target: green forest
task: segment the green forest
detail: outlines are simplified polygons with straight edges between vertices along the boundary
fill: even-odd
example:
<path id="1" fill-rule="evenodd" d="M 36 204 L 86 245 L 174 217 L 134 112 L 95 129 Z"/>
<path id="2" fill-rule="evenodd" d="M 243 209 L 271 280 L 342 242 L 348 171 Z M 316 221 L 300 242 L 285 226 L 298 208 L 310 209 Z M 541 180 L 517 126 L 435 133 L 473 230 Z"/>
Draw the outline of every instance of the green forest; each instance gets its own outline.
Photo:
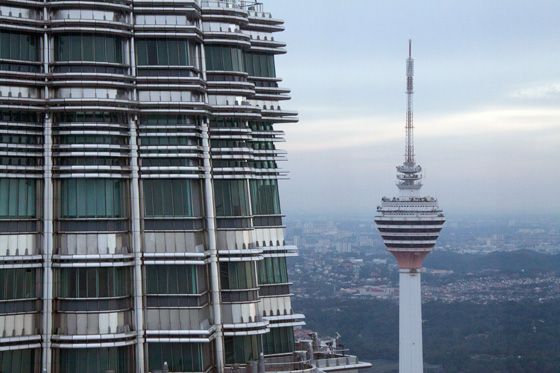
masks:
<path id="1" fill-rule="evenodd" d="M 464 302 L 445 303 L 432 301 L 423 304 L 423 327 L 424 359 L 426 363 L 442 366 L 445 372 L 560 372 L 560 299 L 543 303 L 531 302 L 511 302 L 479 304 Z M 318 332 L 323 336 L 334 336 L 337 331 L 342 335 L 341 343 L 362 360 L 370 361 L 378 359 L 398 360 L 398 303 L 385 300 L 331 299 L 321 300 L 294 300 L 294 309 L 306 315 L 307 328 Z"/>

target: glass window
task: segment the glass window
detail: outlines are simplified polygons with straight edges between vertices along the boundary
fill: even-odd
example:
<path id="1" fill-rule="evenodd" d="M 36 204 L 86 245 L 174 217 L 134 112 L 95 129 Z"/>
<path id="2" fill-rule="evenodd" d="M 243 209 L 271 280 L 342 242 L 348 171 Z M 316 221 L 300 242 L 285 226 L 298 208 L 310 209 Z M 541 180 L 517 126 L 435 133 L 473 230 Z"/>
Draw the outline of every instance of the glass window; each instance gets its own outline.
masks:
<path id="1" fill-rule="evenodd" d="M 106 61 L 107 59 L 105 47 L 105 42 L 104 37 L 100 35 L 96 35 L 94 38 L 95 42 L 95 47 L 94 45 L 95 51 L 95 60 L 98 61 Z"/>
<path id="2" fill-rule="evenodd" d="M 198 271 L 203 271 L 203 268 L 191 265 L 169 265 L 165 266 L 157 265 L 146 266 L 146 293 L 155 295 L 170 294 L 200 294 L 199 290 L 198 281 L 204 281 L 205 277 L 202 272 L 200 277 Z"/>
<path id="3" fill-rule="evenodd" d="M 75 349 L 60 349 L 55 357 L 58 361 L 59 369 L 61 373 L 91 373 L 113 371 L 116 373 L 125 373 L 135 371 L 135 357 L 134 346 L 125 346 L 123 347 L 101 348 Z"/>
<path id="4" fill-rule="evenodd" d="M 220 217 L 229 216 L 250 216 L 249 207 L 249 203 L 247 193 L 247 182 L 244 180 L 214 180 L 214 190 L 216 205 L 216 215 Z"/>
<path id="5" fill-rule="evenodd" d="M 240 48 L 218 45 L 210 45 L 205 47 L 206 55 L 206 66 L 207 70 L 243 71 L 245 69 L 243 61 L 243 54 Z"/>
<path id="6" fill-rule="evenodd" d="M 270 54 L 262 53 L 251 53 L 247 52 L 244 54 L 245 64 L 245 70 L 248 74 L 252 76 L 265 77 L 274 77 L 276 76 L 275 72 L 274 55 Z"/>
<path id="7" fill-rule="evenodd" d="M 267 180 L 250 180 L 251 194 L 251 201 L 254 215 L 274 215 L 281 214 L 277 181 L 273 179 L 272 180 L 267 179 Z"/>
<path id="8" fill-rule="evenodd" d="M 36 298 L 36 269 L 0 269 L 0 300 L 6 300 L 23 299 Z"/>
<path id="9" fill-rule="evenodd" d="M 252 289 L 257 287 L 256 283 L 255 262 L 222 262 L 220 265 L 220 275 L 221 287 L 224 289 Z"/>
<path id="10" fill-rule="evenodd" d="M 286 257 L 267 257 L 258 263 L 258 268 L 259 284 L 266 285 L 271 284 L 288 283 L 288 278 L 286 262 Z"/>
<path id="11" fill-rule="evenodd" d="M 61 218 L 117 218 L 124 217 L 122 204 L 124 200 L 123 194 L 124 190 L 121 185 L 124 181 L 117 179 L 86 179 L 61 179 Z"/>
<path id="12" fill-rule="evenodd" d="M 83 42 L 83 60 L 86 61 L 94 61 L 96 56 L 96 54 L 94 55 L 95 44 L 94 43 L 94 36 L 91 34 L 85 34 L 81 37 L 83 38 L 82 44 Z"/>
<path id="13" fill-rule="evenodd" d="M 36 218 L 36 193 L 37 181 L 33 179 L 0 178 L 0 218 L 12 218 L 21 219 Z"/>
<path id="14" fill-rule="evenodd" d="M 124 39 L 117 36 L 86 33 L 77 33 L 79 34 L 59 35 L 55 36 L 55 61 L 91 61 L 117 63 L 122 63 L 123 59 L 123 49 Z"/>
<path id="15" fill-rule="evenodd" d="M 271 328 L 269 333 L 263 335 L 263 342 L 264 354 L 275 354 L 293 352 L 295 348 L 293 332 L 293 327 L 281 327 L 279 328 Z"/>
<path id="16" fill-rule="evenodd" d="M 149 371 L 161 371 L 164 362 L 168 363 L 169 372 L 187 372 L 206 371 L 210 364 L 211 360 L 209 344 L 197 343 L 148 343 L 148 367 Z"/>
<path id="17" fill-rule="evenodd" d="M 58 296 L 64 298 L 94 298 L 113 297 L 128 296 L 132 295 L 132 275 L 129 267 L 101 268 L 83 268 L 60 268 L 58 278 Z"/>
<path id="18" fill-rule="evenodd" d="M 259 359 L 261 349 L 260 336 L 239 336 L 235 337 L 225 337 L 224 339 L 226 360 L 226 364 L 232 364 L 236 363 L 241 364 L 246 363 L 250 361 L 254 361 Z"/>
<path id="19" fill-rule="evenodd" d="M 188 217 L 199 216 L 201 213 L 200 190 L 200 184 L 198 180 L 184 179 L 147 179 L 143 181 L 144 207 L 144 213 L 146 217 Z"/>
<path id="20" fill-rule="evenodd" d="M 136 47 L 137 61 L 138 65 L 146 65 L 148 64 L 147 51 L 147 41 L 142 39 L 137 39 L 136 43 Z"/>
<path id="21" fill-rule="evenodd" d="M 175 38 L 165 39 L 137 39 L 137 43 L 138 65 L 178 65 L 185 66 L 189 65 L 190 58 L 189 53 L 191 42 L 185 39 L 179 39 Z"/>

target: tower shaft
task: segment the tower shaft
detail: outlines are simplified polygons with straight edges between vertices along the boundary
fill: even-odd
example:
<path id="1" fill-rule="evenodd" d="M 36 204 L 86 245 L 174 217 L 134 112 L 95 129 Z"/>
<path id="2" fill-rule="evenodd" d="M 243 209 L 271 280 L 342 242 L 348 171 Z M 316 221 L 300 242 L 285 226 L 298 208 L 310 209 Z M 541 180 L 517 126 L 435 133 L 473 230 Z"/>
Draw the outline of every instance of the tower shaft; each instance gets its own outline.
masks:
<path id="1" fill-rule="evenodd" d="M 400 271 L 399 276 L 399 373 L 423 373 L 423 368 L 422 322 L 421 311 L 421 277 L 420 273 L 412 270 L 405 269 Z"/>

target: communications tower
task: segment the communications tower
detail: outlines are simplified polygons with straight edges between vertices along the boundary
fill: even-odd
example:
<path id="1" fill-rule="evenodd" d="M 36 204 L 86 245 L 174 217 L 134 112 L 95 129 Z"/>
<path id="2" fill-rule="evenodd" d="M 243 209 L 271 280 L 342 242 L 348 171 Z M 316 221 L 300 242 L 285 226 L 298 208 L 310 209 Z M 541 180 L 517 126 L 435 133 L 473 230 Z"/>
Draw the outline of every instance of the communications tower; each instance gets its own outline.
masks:
<path id="1" fill-rule="evenodd" d="M 429 196 L 420 196 L 422 169 L 414 160 L 413 121 L 413 85 L 414 61 L 411 56 L 411 41 L 409 41 L 409 56 L 406 62 L 407 88 L 406 141 L 404 163 L 396 167 L 397 171 L 397 186 L 399 190 L 399 197 L 387 198 L 382 198 L 382 204 L 377 209 L 379 215 L 374 218 L 388 251 L 394 255 L 398 262 L 399 272 L 399 373 L 423 372 L 421 297 L 421 283 L 420 272 L 424 257 L 433 250 L 445 220 L 442 210 L 438 206 L 437 199 Z"/>

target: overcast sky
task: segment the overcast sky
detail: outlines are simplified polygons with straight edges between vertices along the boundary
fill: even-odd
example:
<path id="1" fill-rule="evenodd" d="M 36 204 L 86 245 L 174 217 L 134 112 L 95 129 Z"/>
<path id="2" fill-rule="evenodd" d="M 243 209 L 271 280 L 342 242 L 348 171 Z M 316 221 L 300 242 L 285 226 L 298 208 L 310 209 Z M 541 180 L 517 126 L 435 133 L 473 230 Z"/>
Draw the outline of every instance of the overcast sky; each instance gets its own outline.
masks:
<path id="1" fill-rule="evenodd" d="M 422 194 L 436 196 L 447 213 L 493 213 L 560 212 L 560 1 L 406 1 L 264 0 L 265 10 L 284 20 L 286 30 L 275 37 L 288 43 L 288 54 L 276 58 L 277 74 L 284 79 L 283 86 L 292 89 L 292 100 L 281 105 L 299 112 L 300 123 L 276 126 L 285 131 L 287 142 L 279 145 L 288 151 L 288 161 L 280 164 L 290 171 L 290 180 L 281 183 L 282 207 L 286 214 L 310 212 L 374 213 L 382 197 L 398 195 L 394 167 L 403 162 L 406 101 L 405 88 L 405 62 L 408 52 L 408 39 L 412 39 L 412 54 L 415 61 L 414 114 L 416 161 L 426 170 Z"/>

